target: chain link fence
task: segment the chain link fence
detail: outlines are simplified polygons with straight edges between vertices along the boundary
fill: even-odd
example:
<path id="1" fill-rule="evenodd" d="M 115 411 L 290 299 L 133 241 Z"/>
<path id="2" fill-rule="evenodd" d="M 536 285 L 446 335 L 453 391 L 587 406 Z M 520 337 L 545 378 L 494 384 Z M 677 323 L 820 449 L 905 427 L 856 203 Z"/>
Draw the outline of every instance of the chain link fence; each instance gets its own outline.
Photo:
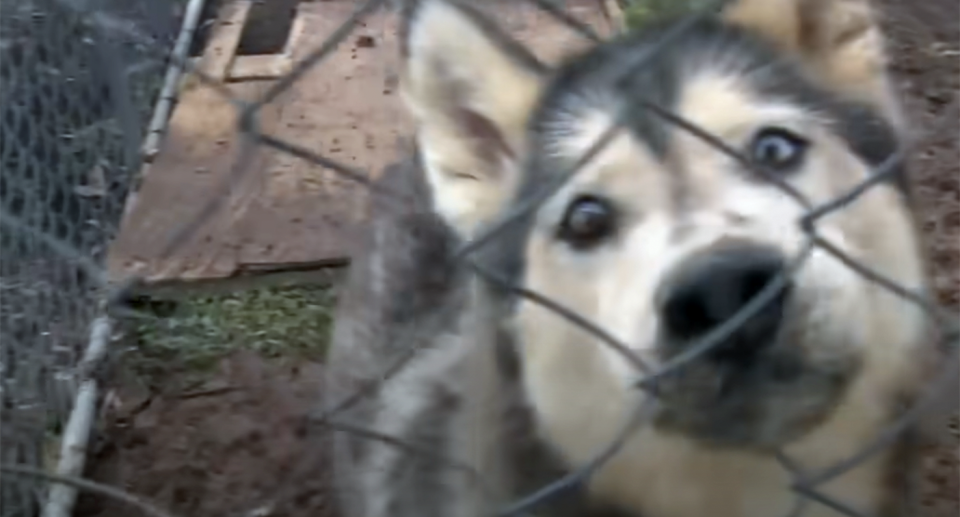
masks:
<path id="1" fill-rule="evenodd" d="M 126 196 L 134 184 L 140 160 L 140 138 L 158 92 L 165 67 L 162 52 L 171 42 L 177 19 L 171 5 L 117 2 L 75 5 L 48 0 L 0 1 L 0 246 L 0 343 L 2 347 L 2 461 L 39 468 L 52 467 L 50 454 L 67 421 L 80 383 L 77 368 L 91 335 L 91 324 L 99 313 L 103 291 L 102 265 L 110 239 L 117 233 Z M 42 483 L 34 479 L 4 476 L 1 496 L 3 517 L 34 516 L 45 496 Z M 153 48 L 122 43 L 77 12 L 95 8 L 124 20 L 143 34 Z"/>
<path id="2" fill-rule="evenodd" d="M 2 243 L 0 331 L 3 342 L 3 462 L 5 466 L 3 516 L 32 515 L 42 502 L 44 485 L 37 478 L 56 478 L 23 467 L 44 468 L 45 435 L 63 425 L 77 390 L 76 368 L 104 295 L 102 265 L 106 245 L 116 233 L 126 195 L 134 185 L 145 122 L 159 87 L 174 31 L 156 20 L 174 20 L 174 8 L 152 6 L 150 23 L 130 23 L 145 13 L 123 12 L 119 7 L 62 0 L 3 1 L 0 121 L 2 125 Z M 943 376 L 932 380 L 924 403 L 953 386 L 956 366 L 956 322 L 926 297 L 888 279 L 843 252 L 817 231 L 817 221 L 849 204 L 892 176 L 923 138 L 891 153 L 871 178 L 834 201 L 817 207 L 776 177 L 749 165 L 808 209 L 799 223 L 809 239 L 790 271 L 799 269 L 814 248 L 833 256 L 863 276 L 924 308 L 951 355 Z M 240 114 L 239 124 L 249 144 L 278 150 L 369 185 L 366 173 L 310 149 L 259 131 L 258 113 L 326 59 L 370 13 L 391 7 L 387 0 L 367 0 L 356 4 L 355 14 L 321 46 L 311 52 L 253 103 L 234 98 L 217 80 L 197 71 L 187 59 L 177 63 L 192 73 L 198 81 L 228 97 Z M 535 209 L 604 147 L 619 132 L 617 124 L 606 130 L 576 166 L 458 250 L 455 255 L 485 279 L 581 325 L 636 365 L 643 364 L 624 344 L 550 300 L 504 281 L 475 264 L 473 255 L 500 237 L 510 224 Z M 896 439 L 927 408 L 922 404 L 906 411 L 894 426 L 883 430 L 858 453 L 821 472 L 800 472 L 791 458 L 780 454 L 782 465 L 792 473 L 798 504 L 792 515 L 801 515 L 811 502 L 830 506 L 842 514 L 859 517 L 863 514 L 819 490 L 822 484 L 843 474 Z M 637 389 L 649 389 L 660 379 L 703 356 L 776 295 L 789 272 L 761 292 L 739 315 L 718 328 L 699 344 L 643 379 Z M 499 515 L 522 515 L 535 510 L 537 505 L 585 479 L 615 453 L 647 415 L 642 409 L 612 444 L 589 465 L 508 506 Z M 751 162 L 696 125 L 653 103 L 643 106 L 665 122 L 682 128 L 747 166 Z M 120 491 L 76 479 L 59 480 L 128 501 L 150 516 L 167 513 Z M 548 12 L 588 38 L 597 37 L 551 0 L 525 0 Z M 182 246 L 200 223 L 182 229 L 168 244 L 167 250 Z M 320 421 L 332 421 L 359 399 L 357 395 L 322 416 Z M 374 431 L 353 430 L 370 439 L 396 444 L 396 439 Z M 658 44 L 661 48 L 690 27 L 681 23 Z M 645 65 L 645 57 L 624 68 L 624 78 Z M 719 2 L 700 2 L 703 15 L 718 8 Z M 957 118 L 955 99 L 942 118 Z M 238 166 L 231 183 L 252 171 Z M 396 346 L 414 349 L 415 339 Z M 373 395 L 377 383 L 363 395 Z"/>

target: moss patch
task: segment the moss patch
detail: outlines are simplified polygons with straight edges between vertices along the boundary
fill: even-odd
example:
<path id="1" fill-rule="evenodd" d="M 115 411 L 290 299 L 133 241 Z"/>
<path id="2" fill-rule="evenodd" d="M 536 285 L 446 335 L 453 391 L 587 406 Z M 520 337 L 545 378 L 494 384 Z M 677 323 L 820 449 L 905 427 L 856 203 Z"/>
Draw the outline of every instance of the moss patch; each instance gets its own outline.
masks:
<path id="1" fill-rule="evenodd" d="M 230 294 L 188 298 L 178 302 L 169 315 L 136 322 L 137 353 L 130 359 L 139 374 L 150 376 L 160 375 L 172 368 L 191 373 L 204 374 L 226 355 L 239 350 L 249 350 L 271 359 L 296 361 L 322 359 L 329 343 L 335 301 L 332 288 L 323 286 L 284 286 L 252 289 Z"/>
<path id="2" fill-rule="evenodd" d="M 657 18 L 695 12 L 709 8 L 715 0 L 620 0 L 623 9 L 625 26 L 629 30 L 637 29 Z"/>

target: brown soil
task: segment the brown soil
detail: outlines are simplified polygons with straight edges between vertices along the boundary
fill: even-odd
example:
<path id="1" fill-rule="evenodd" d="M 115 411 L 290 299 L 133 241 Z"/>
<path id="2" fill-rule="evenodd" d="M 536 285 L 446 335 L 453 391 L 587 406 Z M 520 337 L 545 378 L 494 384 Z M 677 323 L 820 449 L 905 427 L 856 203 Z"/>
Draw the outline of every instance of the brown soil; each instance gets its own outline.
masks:
<path id="1" fill-rule="evenodd" d="M 224 360 L 216 381 L 204 386 L 145 397 L 118 381 L 87 474 L 95 480 L 116 485 L 180 516 L 228 517 L 332 517 L 321 436 L 307 432 L 306 418 L 320 398 L 321 366 L 308 363 L 295 368 L 275 366 L 249 354 L 240 354 Z M 938 296 L 946 305 L 960 309 L 960 153 L 960 116 L 943 112 L 958 90 L 960 63 L 957 58 L 960 12 L 957 2 L 946 0 L 928 1 L 884 0 L 897 76 L 908 99 L 908 114 L 922 131 L 946 116 L 953 118 L 912 158 L 922 226 L 925 230 Z M 958 440 L 955 420 L 947 441 L 930 449 L 923 486 L 924 517 L 946 517 L 958 514 Z M 76 516 L 105 517 L 139 514 L 135 509 L 102 498 L 83 495 Z M 178 375 L 171 371 L 168 385 L 177 385 Z"/>
<path id="2" fill-rule="evenodd" d="M 214 379 L 200 386 L 169 389 L 164 394 L 139 394 L 134 382 L 116 389 L 107 397 L 109 412 L 104 430 L 95 445 L 87 475 L 93 479 L 108 482 L 178 516 L 231 517 L 332 517 L 323 438 L 309 429 L 308 415 L 317 406 L 322 385 L 322 368 L 317 364 L 280 367 L 248 352 L 238 352 L 223 360 Z M 88 517 L 138 516 L 137 511 L 122 503 L 91 496 L 81 496 L 76 515 Z M 172 372 L 166 383 L 175 387 L 179 382 Z"/>
<path id="3" fill-rule="evenodd" d="M 891 37 L 894 70 L 907 101 L 908 115 L 921 134 L 935 132 L 912 157 L 911 169 L 917 200 L 919 222 L 924 231 L 926 249 L 932 266 L 933 282 L 939 301 L 954 311 L 960 310 L 960 145 L 960 118 L 955 107 L 949 108 L 960 88 L 960 22 L 960 4 L 950 0 L 919 2 L 907 0 L 883 0 L 888 33 Z M 922 512 L 918 517 L 952 517 L 960 513 L 960 480 L 960 438 L 955 403 L 954 415 L 939 444 L 928 447 L 919 487 Z"/>
<path id="4" fill-rule="evenodd" d="M 960 61 L 957 54 L 960 49 L 960 4 L 946 0 L 911 2 L 907 0 L 886 0 L 888 24 L 887 33 L 892 37 L 891 46 L 894 62 L 894 70 L 906 99 L 908 115 L 921 136 L 926 138 L 919 152 L 913 153 L 911 167 L 918 196 L 919 218 L 926 237 L 934 274 L 934 283 L 941 302 L 954 308 L 960 308 L 960 173 L 960 120 L 956 107 L 946 113 L 960 88 Z"/>

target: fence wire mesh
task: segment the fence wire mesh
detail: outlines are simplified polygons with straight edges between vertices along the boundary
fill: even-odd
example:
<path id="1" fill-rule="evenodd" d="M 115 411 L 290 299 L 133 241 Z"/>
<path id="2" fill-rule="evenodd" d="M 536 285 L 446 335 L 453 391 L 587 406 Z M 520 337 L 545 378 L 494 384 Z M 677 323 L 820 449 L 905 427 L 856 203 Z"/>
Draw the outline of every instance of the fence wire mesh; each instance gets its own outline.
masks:
<path id="1" fill-rule="evenodd" d="M 44 0 L 0 2 L 0 163 L 0 250 L 0 341 L 3 351 L 2 462 L 47 468 L 50 436 L 58 434 L 70 413 L 77 386 L 76 367 L 89 340 L 90 325 L 99 310 L 103 260 L 110 239 L 116 234 L 124 203 L 139 165 L 141 123 L 151 110 L 164 69 L 163 60 L 137 46 L 118 43 L 65 4 Z M 143 34 L 162 50 L 176 25 L 173 11 L 137 12 L 137 5 L 100 4 L 96 7 L 140 25 Z M 44 483 L 5 475 L 0 498 L 4 517 L 34 515 L 42 499 Z"/>
<path id="2" fill-rule="evenodd" d="M 107 244 L 116 233 L 125 198 L 135 180 L 144 125 L 167 59 L 173 31 L 151 23 L 130 23 L 138 16 L 111 6 L 61 0 L 3 1 L 2 6 L 2 147 L 3 257 L 0 281 L 3 296 L 0 326 L 4 348 L 3 464 L 7 482 L 3 485 L 4 516 L 32 515 L 43 495 L 41 479 L 57 479 L 29 467 L 44 468 L 45 431 L 62 423 L 71 405 L 76 381 L 72 376 L 102 298 L 116 293 L 104 291 L 102 263 Z M 814 250 L 830 254 L 867 279 L 916 304 L 928 314 L 950 356 L 942 375 L 932 381 L 920 404 L 905 411 L 895 425 L 881 430 L 861 451 L 820 472 L 802 472 L 782 450 L 776 454 L 783 467 L 792 474 L 797 503 L 790 516 L 801 516 L 812 504 L 827 505 L 843 515 L 865 517 L 863 513 L 819 489 L 888 445 L 916 421 L 937 395 L 953 388 L 956 374 L 956 322 L 925 295 L 895 282 L 848 255 L 818 231 L 818 221 L 845 207 L 896 173 L 909 153 L 924 142 L 922 137 L 891 153 L 870 178 L 839 198 L 818 206 L 780 178 L 760 168 L 721 139 L 654 102 L 642 106 L 664 122 L 682 128 L 776 185 L 807 210 L 798 223 L 807 236 L 806 246 L 789 268 L 732 318 L 666 364 L 653 371 L 623 343 L 555 301 L 506 281 L 473 261 L 474 254 L 500 237 L 510 224 L 535 209 L 575 175 L 620 132 L 621 120 L 610 126 L 573 167 L 456 251 L 456 256 L 486 280 L 578 324 L 623 355 L 637 369 L 637 388 L 654 392 L 659 381 L 700 358 L 772 300 L 792 273 L 802 266 Z M 352 17 L 254 101 L 238 99 L 217 79 L 198 71 L 191 60 L 174 60 L 205 86 L 216 90 L 237 108 L 240 129 L 250 148 L 268 147 L 331 170 L 369 186 L 367 172 L 260 130 L 259 112 L 326 60 L 371 13 L 395 7 L 386 0 L 358 1 Z M 649 415 L 645 404 L 611 444 L 589 464 L 500 510 L 499 515 L 526 515 L 544 501 L 583 481 L 603 465 Z M 425 452 L 377 430 L 336 423 L 337 417 L 363 397 L 375 394 L 380 381 L 372 381 L 368 388 L 334 406 L 317 420 L 343 432 L 349 432 L 420 454 Z M 517 0 L 530 2 L 590 40 L 598 37 L 555 1 Z M 148 515 L 168 515 L 148 503 L 81 479 L 59 481 L 126 500 Z M 166 243 L 166 255 L 183 245 L 215 207 L 210 206 Z M 645 65 L 649 57 L 690 28 L 680 23 L 654 49 L 623 68 L 624 79 Z M 217 203 L 227 198 L 230 188 L 251 172 L 240 160 Z M 152 15 L 173 21 L 173 8 L 152 6 Z M 722 2 L 698 2 L 703 16 L 717 9 Z M 943 112 L 943 120 L 957 119 L 956 99 Z M 414 355 L 417 335 L 399 347 Z M 382 382 L 395 368 L 378 377 Z M 391 198 L 396 193 L 375 192 Z"/>

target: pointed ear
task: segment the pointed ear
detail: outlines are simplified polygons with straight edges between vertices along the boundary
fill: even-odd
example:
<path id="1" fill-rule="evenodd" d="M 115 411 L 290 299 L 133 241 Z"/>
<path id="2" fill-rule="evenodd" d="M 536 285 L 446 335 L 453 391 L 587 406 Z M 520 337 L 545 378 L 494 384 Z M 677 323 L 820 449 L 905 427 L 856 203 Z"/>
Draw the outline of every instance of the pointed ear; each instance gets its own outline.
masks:
<path id="1" fill-rule="evenodd" d="M 774 43 L 782 50 L 794 53 L 824 87 L 858 101 L 871 105 L 889 120 L 897 130 L 903 131 L 903 116 L 888 75 L 888 65 L 884 39 L 878 21 L 878 17 L 869 0 L 729 0 L 723 11 L 724 20 L 758 33 Z"/>
<path id="2" fill-rule="evenodd" d="M 401 77 L 401 91 L 405 103 L 417 123 L 418 143 L 426 174 L 432 189 L 435 209 L 463 234 L 469 234 L 475 226 L 495 215 L 512 192 L 519 175 L 519 160 L 524 144 L 526 124 L 541 92 L 544 68 L 528 51 L 501 32 L 475 9 L 454 0 L 410 0 L 405 5 L 403 33 L 403 65 Z"/>

